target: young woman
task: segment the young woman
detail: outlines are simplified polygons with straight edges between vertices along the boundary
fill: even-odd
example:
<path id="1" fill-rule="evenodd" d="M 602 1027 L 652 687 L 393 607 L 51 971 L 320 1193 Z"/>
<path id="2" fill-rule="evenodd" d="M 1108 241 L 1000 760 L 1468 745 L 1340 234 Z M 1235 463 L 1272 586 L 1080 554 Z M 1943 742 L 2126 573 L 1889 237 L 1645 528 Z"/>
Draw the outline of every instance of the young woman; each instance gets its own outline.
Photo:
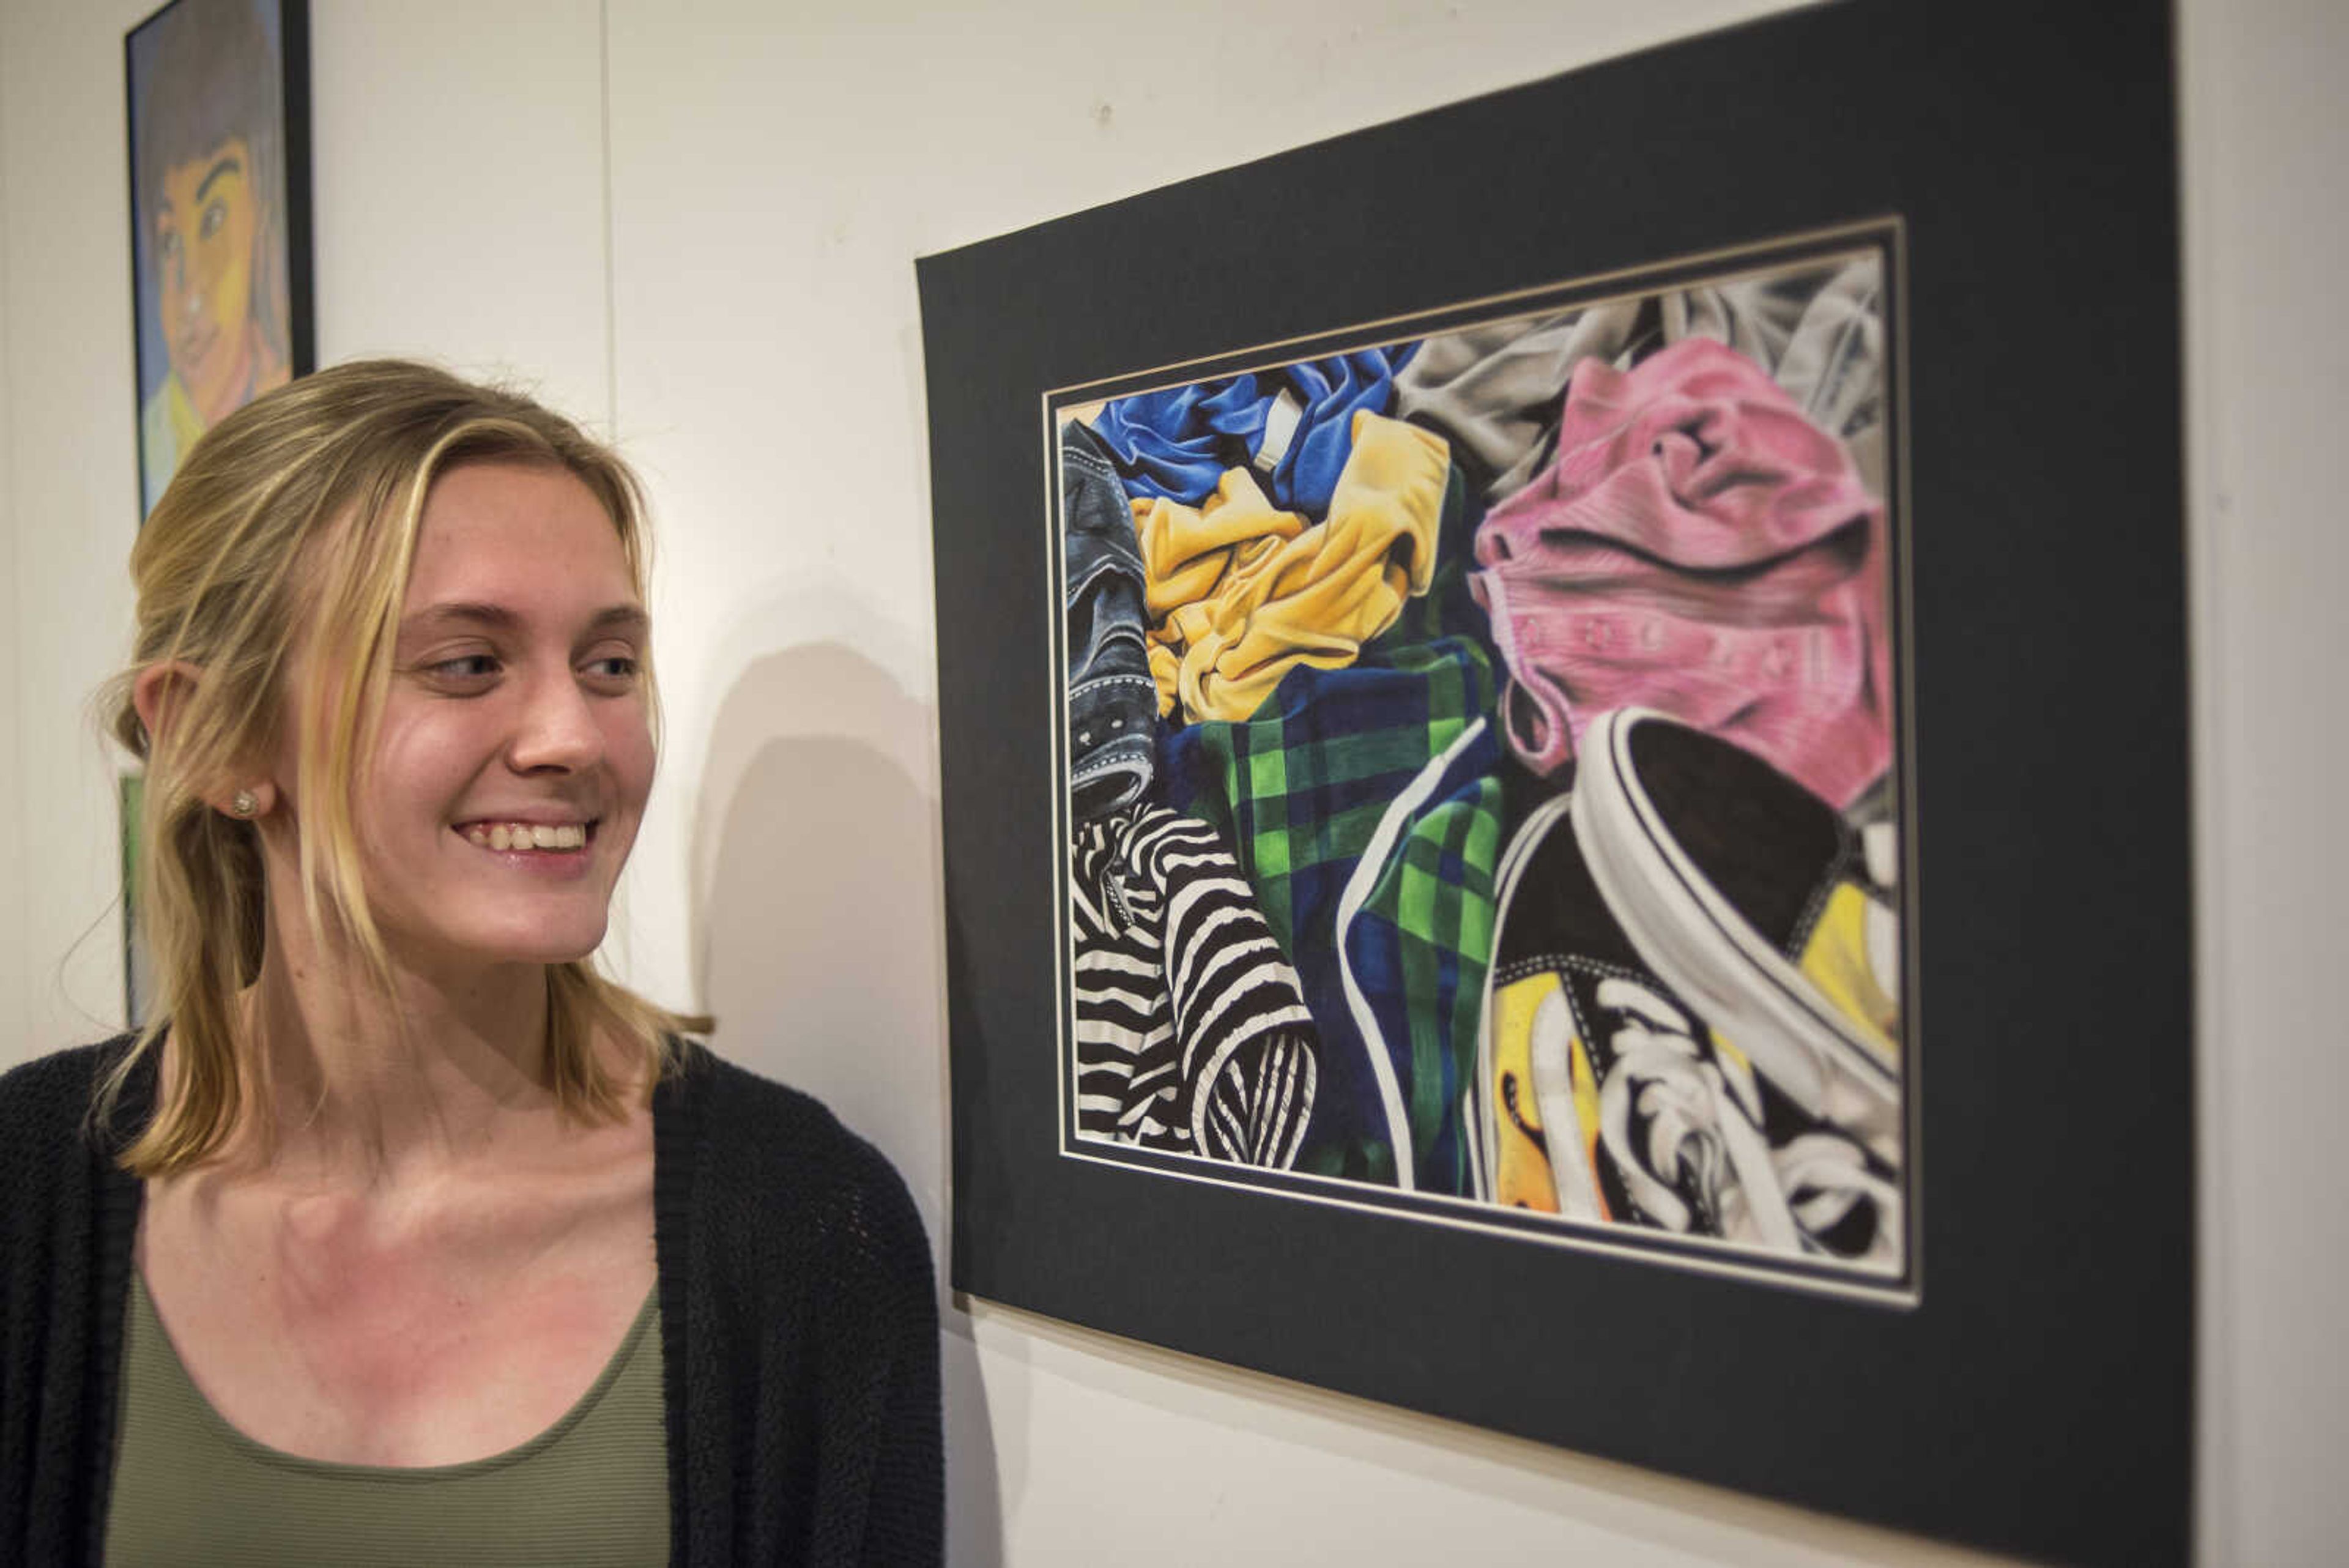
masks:
<path id="1" fill-rule="evenodd" d="M 860 1563 L 936 1561 L 942 1505 L 936 1300 L 920 1221 L 888 1164 L 809 1099 L 728 1065 L 681 1035 L 696 1026 L 604 979 L 589 963 L 644 808 L 656 761 L 640 499 L 616 456 L 530 400 L 409 363 L 370 361 L 320 372 L 230 415 L 191 452 L 137 543 L 137 656 L 115 691 L 115 732 L 146 762 L 142 914 L 156 968 L 159 1020 L 140 1035 L 30 1063 L 0 1079 L 0 1557 L 28 1563 Z"/>

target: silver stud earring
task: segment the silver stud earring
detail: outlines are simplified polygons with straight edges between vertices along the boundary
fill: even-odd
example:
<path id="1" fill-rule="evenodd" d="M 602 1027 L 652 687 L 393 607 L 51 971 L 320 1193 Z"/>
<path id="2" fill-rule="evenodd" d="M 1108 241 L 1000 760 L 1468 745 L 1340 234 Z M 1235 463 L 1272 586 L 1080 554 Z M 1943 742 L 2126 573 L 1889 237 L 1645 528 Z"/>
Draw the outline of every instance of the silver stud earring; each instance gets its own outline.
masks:
<path id="1" fill-rule="evenodd" d="M 254 792 L 250 789 L 239 789 L 233 797 L 231 804 L 232 814 L 240 818 L 250 818 L 255 815 L 260 808 L 260 802 Z"/>

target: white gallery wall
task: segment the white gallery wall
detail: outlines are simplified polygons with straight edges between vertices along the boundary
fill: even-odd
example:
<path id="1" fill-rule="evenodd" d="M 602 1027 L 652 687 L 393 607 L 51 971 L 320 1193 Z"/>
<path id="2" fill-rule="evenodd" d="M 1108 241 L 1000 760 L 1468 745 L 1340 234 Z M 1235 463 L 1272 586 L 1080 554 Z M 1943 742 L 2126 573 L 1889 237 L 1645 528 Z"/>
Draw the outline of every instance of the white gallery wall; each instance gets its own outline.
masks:
<path id="1" fill-rule="evenodd" d="M 320 356 L 407 352 L 519 378 L 618 439 L 648 477 L 663 542 L 656 606 L 667 719 L 665 772 L 628 885 L 613 960 L 658 999 L 715 1010 L 727 1054 L 817 1093 L 897 1161 L 936 1237 L 947 1217 L 943 945 L 929 512 L 924 392 L 912 258 L 1216 168 L 1775 8 L 1764 0 L 1358 0 L 1026 3 L 988 8 L 842 0 L 312 0 Z M 2349 561 L 2331 486 L 2349 391 L 2349 342 L 2333 310 L 2349 126 L 2333 81 L 2349 53 L 2349 20 L 2332 0 L 2189 0 L 2180 14 L 2200 981 L 2201 1397 L 2198 1502 L 2203 1561 L 2261 1565 L 2328 1561 L 2349 1532 L 2334 1459 L 2349 1438 L 2349 1366 L 2333 1331 L 2349 1248 L 2333 1130 L 2349 1080 L 2326 980 L 2349 953 L 2333 885 L 2349 878 L 2336 788 Z M 1568 1560 L 1632 1565 L 1960 1563 L 1970 1554 L 1196 1362 L 984 1305 L 947 1307 L 945 1338 L 953 1562 L 1030 1564 Z M 0 1065 L 115 1028 L 121 1010 L 111 768 L 86 701 L 126 647 L 137 503 L 119 40 L 149 0 L 0 0 Z"/>

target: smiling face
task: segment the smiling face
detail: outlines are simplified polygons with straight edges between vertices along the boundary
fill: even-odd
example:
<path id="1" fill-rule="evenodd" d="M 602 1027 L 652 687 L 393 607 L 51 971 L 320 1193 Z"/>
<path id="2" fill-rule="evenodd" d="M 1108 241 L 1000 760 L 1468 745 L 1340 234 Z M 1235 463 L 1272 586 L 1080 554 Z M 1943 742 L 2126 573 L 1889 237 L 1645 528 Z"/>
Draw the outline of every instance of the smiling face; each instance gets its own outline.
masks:
<path id="1" fill-rule="evenodd" d="M 488 461 L 456 467 L 436 479 L 426 498 L 378 734 L 355 799 L 367 899 L 393 958 L 431 966 L 564 961 L 585 957 L 604 938 L 612 890 L 636 834 L 655 769 L 649 698 L 643 674 L 648 627 L 616 526 L 586 485 L 559 467 Z"/>

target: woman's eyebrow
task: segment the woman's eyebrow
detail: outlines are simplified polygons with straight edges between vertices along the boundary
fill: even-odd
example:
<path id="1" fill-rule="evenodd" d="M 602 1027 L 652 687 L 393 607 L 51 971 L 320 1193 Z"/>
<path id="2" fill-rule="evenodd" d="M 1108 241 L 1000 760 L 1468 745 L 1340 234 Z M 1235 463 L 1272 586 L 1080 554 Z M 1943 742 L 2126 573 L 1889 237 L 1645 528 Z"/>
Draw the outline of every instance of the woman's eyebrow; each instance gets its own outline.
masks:
<path id="1" fill-rule="evenodd" d="M 640 605 L 624 604 L 610 607 L 597 612 L 589 621 L 587 629 L 591 633 L 619 631 L 641 637 L 649 632 L 650 616 Z"/>
<path id="2" fill-rule="evenodd" d="M 412 635 L 457 627 L 471 627 L 488 630 L 515 630 L 523 625 L 523 617 L 508 607 L 489 602 L 449 601 L 426 607 L 403 619 L 400 629 L 403 635 Z M 642 636 L 649 628 L 649 615 L 639 604 L 618 604 L 597 610 L 588 620 L 585 630 L 591 634 L 617 630 Z"/>
<path id="3" fill-rule="evenodd" d="M 492 630 L 513 630 L 522 625 L 523 618 L 510 607 L 486 602 L 450 601 L 429 606 L 403 618 L 400 629 L 404 635 L 440 630 L 444 628 L 472 627 Z"/>

